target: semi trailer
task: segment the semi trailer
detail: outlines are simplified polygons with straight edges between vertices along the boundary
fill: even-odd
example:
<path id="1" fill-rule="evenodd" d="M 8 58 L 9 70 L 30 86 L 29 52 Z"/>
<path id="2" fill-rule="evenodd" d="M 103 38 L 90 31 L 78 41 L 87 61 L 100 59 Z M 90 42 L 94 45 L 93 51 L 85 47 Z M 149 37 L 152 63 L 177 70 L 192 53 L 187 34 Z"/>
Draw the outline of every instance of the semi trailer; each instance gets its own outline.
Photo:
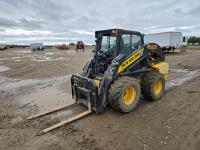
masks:
<path id="1" fill-rule="evenodd" d="M 40 50 L 44 50 L 44 48 L 43 43 L 32 43 L 31 42 L 30 47 L 33 51 Z"/>
<path id="2" fill-rule="evenodd" d="M 163 52 L 167 52 L 172 51 L 174 52 L 175 49 L 181 46 L 182 40 L 183 42 L 183 37 L 181 32 L 164 32 L 162 33 L 146 34 L 144 37 L 144 41 L 146 44 L 149 43 L 156 43 L 160 46 L 161 46 Z"/>

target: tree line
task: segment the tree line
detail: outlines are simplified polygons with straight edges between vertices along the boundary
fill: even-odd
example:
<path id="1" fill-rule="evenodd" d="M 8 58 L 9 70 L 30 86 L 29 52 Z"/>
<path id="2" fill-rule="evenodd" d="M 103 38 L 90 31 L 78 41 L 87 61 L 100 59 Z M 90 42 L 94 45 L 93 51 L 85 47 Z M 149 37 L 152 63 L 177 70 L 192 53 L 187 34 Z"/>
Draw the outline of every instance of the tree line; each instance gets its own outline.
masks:
<path id="1" fill-rule="evenodd" d="M 188 44 L 193 44 L 194 45 L 196 43 L 200 44 L 200 37 L 192 36 L 190 38 L 189 36 L 188 42 L 187 40 Z"/>

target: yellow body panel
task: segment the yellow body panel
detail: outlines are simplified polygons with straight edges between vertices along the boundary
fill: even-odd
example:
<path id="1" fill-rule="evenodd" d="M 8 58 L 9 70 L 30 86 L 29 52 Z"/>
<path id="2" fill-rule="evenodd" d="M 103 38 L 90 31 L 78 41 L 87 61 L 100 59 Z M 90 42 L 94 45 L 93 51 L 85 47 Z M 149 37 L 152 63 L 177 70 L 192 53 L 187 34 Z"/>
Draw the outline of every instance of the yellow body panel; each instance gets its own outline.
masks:
<path id="1" fill-rule="evenodd" d="M 139 50 L 131 56 L 120 65 L 118 69 L 118 73 L 120 73 L 134 62 L 141 57 L 142 51 L 142 49 Z"/>
<path id="2" fill-rule="evenodd" d="M 96 79 L 93 80 L 96 86 L 99 87 L 100 83 L 100 80 Z"/>
<path id="3" fill-rule="evenodd" d="M 169 64 L 165 62 L 162 62 L 154 65 L 152 65 L 152 68 L 156 69 L 158 71 L 162 74 L 164 75 L 166 81 L 166 79 L 168 79 L 169 68 Z"/>

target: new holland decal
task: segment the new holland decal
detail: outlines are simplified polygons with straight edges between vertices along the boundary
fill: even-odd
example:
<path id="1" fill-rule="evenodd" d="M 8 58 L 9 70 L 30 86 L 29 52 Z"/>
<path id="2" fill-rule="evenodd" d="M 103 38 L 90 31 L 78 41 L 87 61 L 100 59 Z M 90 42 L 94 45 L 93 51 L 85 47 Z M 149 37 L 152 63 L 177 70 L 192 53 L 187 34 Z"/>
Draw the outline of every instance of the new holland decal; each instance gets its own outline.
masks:
<path id="1" fill-rule="evenodd" d="M 118 73 L 120 73 L 121 72 L 134 62 L 138 59 L 139 59 L 142 53 L 142 50 L 144 49 L 141 49 L 139 50 L 131 56 L 120 65 L 118 69 Z"/>

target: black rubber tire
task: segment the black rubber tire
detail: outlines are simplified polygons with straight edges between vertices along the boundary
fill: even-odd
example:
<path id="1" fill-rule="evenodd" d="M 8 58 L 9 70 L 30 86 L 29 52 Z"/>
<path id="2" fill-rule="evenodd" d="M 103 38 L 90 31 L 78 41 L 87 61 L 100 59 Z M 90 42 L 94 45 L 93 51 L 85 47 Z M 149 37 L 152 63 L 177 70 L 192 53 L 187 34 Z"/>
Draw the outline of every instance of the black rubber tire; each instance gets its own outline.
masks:
<path id="1" fill-rule="evenodd" d="M 145 98 L 145 99 L 154 101 L 159 100 L 162 96 L 165 90 L 165 81 L 164 76 L 160 73 L 156 71 L 152 71 L 144 75 L 143 80 L 141 84 L 141 91 L 143 95 Z M 159 80 L 163 81 L 162 82 L 162 86 L 163 84 L 161 92 L 159 94 L 155 94 L 154 89 L 154 84 Z"/>
<path id="2" fill-rule="evenodd" d="M 134 110 L 137 106 L 139 102 L 141 93 L 140 86 L 140 85 L 137 80 L 131 77 L 125 76 L 123 76 L 114 81 L 114 82 L 111 86 L 109 90 L 109 103 L 113 109 L 117 110 L 118 111 L 123 113 L 127 113 Z M 132 104 L 128 105 L 125 104 L 123 98 L 125 90 L 125 89 L 130 86 L 133 86 L 136 90 L 136 97 Z"/>

